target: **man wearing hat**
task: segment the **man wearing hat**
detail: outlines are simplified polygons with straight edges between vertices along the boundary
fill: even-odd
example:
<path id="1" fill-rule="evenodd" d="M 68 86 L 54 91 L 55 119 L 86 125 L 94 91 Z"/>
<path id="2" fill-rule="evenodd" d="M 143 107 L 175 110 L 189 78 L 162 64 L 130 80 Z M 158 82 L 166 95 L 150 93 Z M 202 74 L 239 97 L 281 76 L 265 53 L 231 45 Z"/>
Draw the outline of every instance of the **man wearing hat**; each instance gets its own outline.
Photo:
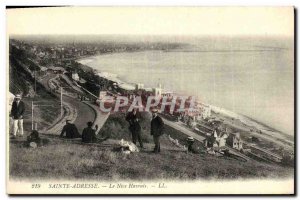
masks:
<path id="1" fill-rule="evenodd" d="M 192 152 L 193 151 L 193 147 L 194 141 L 195 141 L 193 137 L 189 136 L 187 139 L 188 152 Z"/>
<path id="2" fill-rule="evenodd" d="M 186 140 L 187 141 L 188 151 L 188 152 L 196 154 L 200 154 L 205 153 L 204 149 L 202 148 L 201 147 L 201 146 L 196 147 L 195 143 L 195 139 L 193 137 L 189 136 Z"/>
<path id="3" fill-rule="evenodd" d="M 151 129 L 151 135 L 153 135 L 154 145 L 155 143 L 154 151 L 152 152 L 159 153 L 160 151 L 160 136 L 163 134 L 164 124 L 163 120 L 159 117 L 157 113 L 158 111 L 157 109 L 153 109 L 152 112 Z"/>
<path id="4" fill-rule="evenodd" d="M 143 147 L 143 143 L 141 137 L 141 127 L 139 123 L 140 119 L 140 115 L 137 108 L 134 108 L 133 110 L 126 115 L 126 121 L 130 122 L 129 123 L 129 129 L 132 135 L 132 142 L 136 145 L 138 139 L 141 148 L 145 148 Z"/>
<path id="5" fill-rule="evenodd" d="M 23 117 L 25 110 L 25 105 L 23 101 L 21 101 L 21 95 L 19 94 L 17 94 L 13 102 L 11 112 L 11 116 L 13 119 L 13 137 L 16 137 L 17 135 L 18 132 L 20 137 L 24 136 L 23 135 Z"/>

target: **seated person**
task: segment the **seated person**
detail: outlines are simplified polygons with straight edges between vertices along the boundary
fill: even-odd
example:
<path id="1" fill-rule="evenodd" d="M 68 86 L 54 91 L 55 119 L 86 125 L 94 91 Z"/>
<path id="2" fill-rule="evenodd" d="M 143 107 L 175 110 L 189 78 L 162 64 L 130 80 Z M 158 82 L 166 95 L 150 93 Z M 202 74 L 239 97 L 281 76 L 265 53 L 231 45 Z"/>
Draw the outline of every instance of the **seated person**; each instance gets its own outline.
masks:
<path id="1" fill-rule="evenodd" d="M 89 127 L 84 128 L 83 132 L 82 133 L 82 142 L 88 143 L 92 142 L 96 142 L 97 140 L 96 135 L 95 131 L 96 133 L 96 130 L 92 128 L 93 123 L 92 122 L 88 122 L 87 125 Z"/>
<path id="2" fill-rule="evenodd" d="M 195 140 L 194 138 L 190 136 L 191 137 L 188 137 L 186 141 L 187 141 L 188 152 L 190 152 L 196 154 L 202 154 L 206 152 L 203 149 L 203 145 L 202 147 L 200 146 L 197 147 L 197 145 L 195 145 Z"/>
<path id="3" fill-rule="evenodd" d="M 33 130 L 29 136 L 27 138 L 27 143 L 30 144 L 32 142 L 36 143 L 39 147 L 41 143 L 41 137 L 40 139 L 38 131 L 34 130 Z"/>
<path id="4" fill-rule="evenodd" d="M 80 138 L 80 135 L 76 126 L 75 125 L 75 124 L 70 123 L 70 120 L 66 120 L 66 124 L 63 128 L 61 132 L 60 137 L 63 137 L 65 132 L 66 134 L 66 138 L 71 138 L 69 139 L 76 138 Z"/>

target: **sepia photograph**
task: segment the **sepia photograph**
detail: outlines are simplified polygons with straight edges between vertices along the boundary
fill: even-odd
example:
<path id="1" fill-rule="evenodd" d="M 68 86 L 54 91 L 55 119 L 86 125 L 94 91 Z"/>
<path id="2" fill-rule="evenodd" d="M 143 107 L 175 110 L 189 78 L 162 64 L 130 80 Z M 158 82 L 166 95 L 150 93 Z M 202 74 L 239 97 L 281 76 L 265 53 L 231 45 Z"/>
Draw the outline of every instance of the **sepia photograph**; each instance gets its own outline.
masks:
<path id="1" fill-rule="evenodd" d="M 295 81 L 294 7 L 113 7 L 81 7 L 77 6 L 57 7 L 27 7 L 19 8 L 6 6 L 6 72 L 7 76 L 6 105 L 6 182 L 8 194 L 39 194 L 174 195 L 178 194 L 191 195 L 249 194 L 254 195 L 295 195 Z"/>

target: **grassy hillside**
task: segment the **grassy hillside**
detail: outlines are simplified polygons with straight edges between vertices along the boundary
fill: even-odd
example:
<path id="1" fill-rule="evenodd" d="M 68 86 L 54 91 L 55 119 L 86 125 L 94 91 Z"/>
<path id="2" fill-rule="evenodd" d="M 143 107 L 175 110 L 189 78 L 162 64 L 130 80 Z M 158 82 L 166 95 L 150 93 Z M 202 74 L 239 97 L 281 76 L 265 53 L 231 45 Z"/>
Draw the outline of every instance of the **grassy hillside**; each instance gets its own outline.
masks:
<path id="1" fill-rule="evenodd" d="M 176 147 L 168 138 L 168 134 L 177 139 L 183 144 L 186 137 L 170 127 L 166 128 L 167 133 L 163 136 L 161 141 L 162 151 L 159 155 L 151 152 L 153 148 L 153 142 L 148 131 L 149 126 L 147 117 L 142 122 L 143 131 L 142 136 L 145 143 L 146 149 L 138 153 L 133 153 L 129 155 L 125 155 L 115 150 L 116 145 L 121 138 L 130 140 L 127 123 L 122 116 L 123 114 L 118 113 L 109 118 L 100 134 L 110 136 L 110 139 L 105 141 L 100 144 L 82 144 L 78 141 L 63 140 L 55 136 L 44 136 L 51 142 L 43 147 L 35 149 L 31 149 L 24 146 L 24 142 L 20 141 L 10 142 L 10 173 L 12 177 L 39 179 L 55 178 L 56 179 L 78 179 L 101 180 L 108 180 L 131 179 L 135 180 L 146 179 L 189 179 L 193 180 L 198 179 L 211 179 L 215 178 L 222 179 L 253 178 L 280 178 L 293 176 L 293 168 L 286 167 L 254 161 L 244 162 L 226 157 L 218 157 L 206 154 L 193 154 L 180 151 Z"/>
<path id="2" fill-rule="evenodd" d="M 36 179 L 45 179 L 49 178 L 62 179 L 115 180 L 122 179 L 133 179 L 137 180 L 144 179 L 207 179 L 215 178 L 222 179 L 251 178 L 261 178 L 266 177 L 271 178 L 292 176 L 292 169 L 255 162 L 242 162 L 227 158 L 220 158 L 208 155 L 190 154 L 183 152 L 163 151 L 159 154 L 150 153 L 149 151 L 136 153 L 125 156 L 119 152 L 115 152 L 112 147 L 105 147 L 89 145 L 82 145 L 72 142 L 56 139 L 52 139 L 49 144 L 41 148 L 35 149 L 24 148 L 21 142 L 11 143 L 10 148 L 10 173 L 12 177 Z"/>

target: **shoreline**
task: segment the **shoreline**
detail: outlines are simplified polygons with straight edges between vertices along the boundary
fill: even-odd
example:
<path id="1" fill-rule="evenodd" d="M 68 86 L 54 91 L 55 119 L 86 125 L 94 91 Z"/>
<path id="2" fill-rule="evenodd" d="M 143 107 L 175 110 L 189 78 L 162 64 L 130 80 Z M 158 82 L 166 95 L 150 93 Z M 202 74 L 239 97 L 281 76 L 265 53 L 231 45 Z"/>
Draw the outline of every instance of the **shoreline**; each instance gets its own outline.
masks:
<path id="1" fill-rule="evenodd" d="M 256 128 L 260 130 L 267 136 L 273 135 L 271 136 L 275 137 L 274 136 L 273 134 L 280 135 L 275 138 L 285 139 L 289 141 L 291 137 L 294 138 L 294 135 L 291 135 L 282 131 L 276 129 L 267 124 L 266 124 L 246 115 L 238 113 L 236 113 L 227 109 L 217 106 L 209 104 L 202 102 L 198 102 L 204 105 L 209 106 L 214 113 L 220 113 L 228 117 L 230 117 L 241 121 L 241 122 L 247 126 L 251 127 L 251 126 Z M 138 83 L 128 83 L 119 78 L 117 74 L 112 73 L 108 72 L 99 72 L 99 70 L 95 69 L 87 64 L 90 62 L 85 62 L 85 60 L 91 61 L 92 60 L 96 57 L 101 56 L 101 55 L 94 55 L 92 56 L 88 56 L 83 58 L 75 59 L 74 61 L 91 69 L 92 70 L 97 72 L 97 74 L 96 75 L 107 80 L 113 81 L 122 84 L 127 84 L 132 86 L 131 90 L 136 86 L 134 85 Z M 116 52 L 114 53 L 109 53 L 101 54 L 103 55 L 119 53 L 134 53 L 132 52 Z M 171 91 L 175 94 L 179 94 L 177 92 L 173 91 Z M 105 75 L 106 73 L 106 76 L 102 76 L 98 74 L 102 74 L 101 73 Z M 143 51 L 139 51 L 137 52 L 141 52 Z M 165 91 L 169 91 L 171 90 L 167 90 Z"/>

